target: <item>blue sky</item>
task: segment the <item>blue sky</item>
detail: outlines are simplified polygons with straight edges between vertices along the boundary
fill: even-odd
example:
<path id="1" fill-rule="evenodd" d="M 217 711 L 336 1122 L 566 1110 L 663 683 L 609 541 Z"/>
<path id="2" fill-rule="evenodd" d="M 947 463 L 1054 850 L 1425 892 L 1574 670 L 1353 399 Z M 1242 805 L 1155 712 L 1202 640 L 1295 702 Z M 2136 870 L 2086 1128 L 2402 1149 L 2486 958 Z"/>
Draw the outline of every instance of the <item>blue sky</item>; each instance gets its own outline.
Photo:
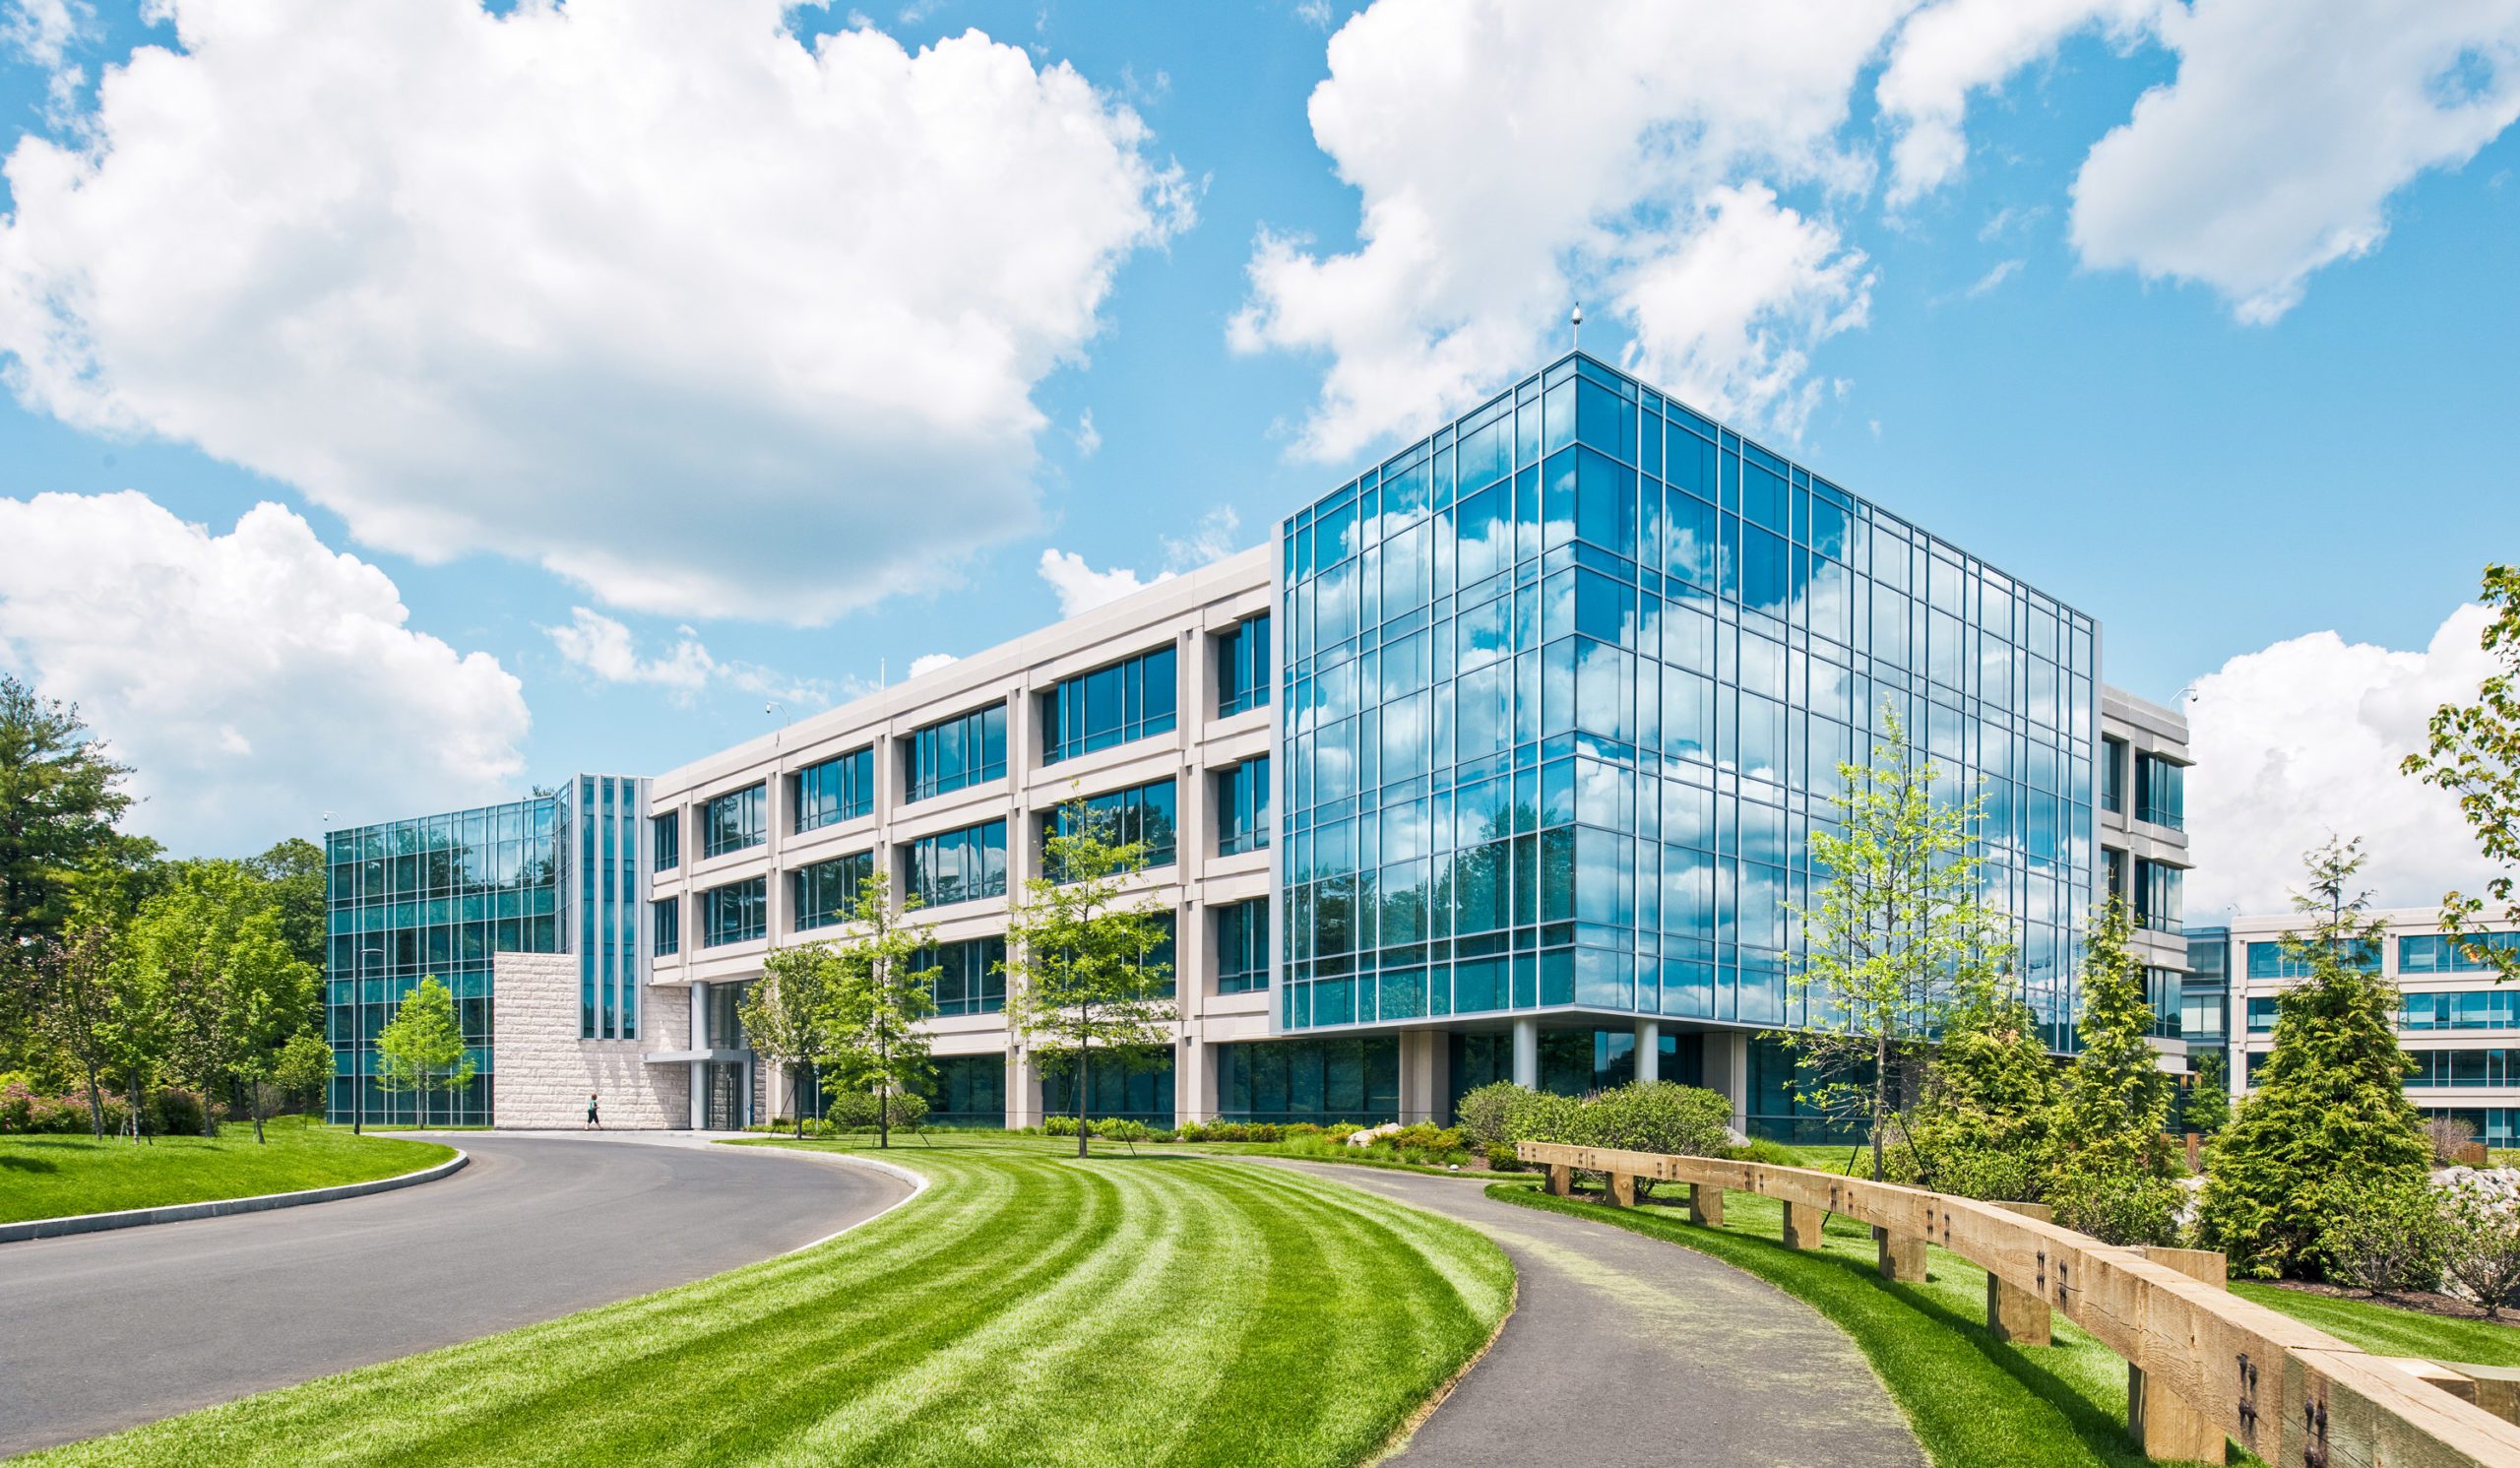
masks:
<path id="1" fill-rule="evenodd" d="M 124 4 L 9 0 L 0 108 L 12 152 L 0 237 L 0 665 L 80 702 L 143 772 L 142 828 L 205 853 L 476 798 L 579 769 L 662 770 L 934 656 L 968 654 L 1059 615 L 1048 551 L 1086 598 L 1238 545 L 1384 446 L 1562 348 L 1565 304 L 1587 301 L 1586 343 L 2102 618 L 2109 680 L 2167 703 L 2197 687 L 2199 845 L 2228 859 L 2191 896 L 2263 905 L 2319 827 L 2372 832 L 2395 899 L 2424 902 L 2455 873 L 2444 818 L 2371 768 L 2479 675 L 2458 611 L 2488 555 L 2510 556 L 2520 283 L 2520 4 L 2423 0 L 2070 0 L 2044 6 L 1864 0 L 1834 8 L 1566 7 L 916 3 L 904 11 L 609 3 L 485 19 L 466 5 L 260 7 L 183 0 L 153 25 Z"/>

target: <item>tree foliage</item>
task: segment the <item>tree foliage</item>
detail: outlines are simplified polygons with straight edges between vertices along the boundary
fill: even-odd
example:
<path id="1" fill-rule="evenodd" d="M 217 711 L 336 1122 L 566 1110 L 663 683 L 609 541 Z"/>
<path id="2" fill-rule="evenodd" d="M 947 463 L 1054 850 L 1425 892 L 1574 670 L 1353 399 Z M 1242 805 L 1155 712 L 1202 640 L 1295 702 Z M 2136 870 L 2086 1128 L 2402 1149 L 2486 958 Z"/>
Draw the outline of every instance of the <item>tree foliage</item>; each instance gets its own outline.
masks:
<path id="1" fill-rule="evenodd" d="M 846 934 L 831 945 L 835 961 L 826 987 L 823 1064 L 842 1085 L 877 1098 L 924 1097 L 933 1085 L 929 1039 L 918 1026 L 935 1012 L 933 989 L 939 969 L 917 963 L 922 952 L 933 952 L 933 929 L 904 921 L 919 904 L 914 895 L 896 914 L 886 877 L 871 874 L 861 880 Z M 880 1147 L 887 1147 L 899 1107 L 887 1104 L 872 1108 Z"/>
<path id="2" fill-rule="evenodd" d="M 2185 1127 L 2209 1139 L 2229 1126 L 2232 1115 L 2227 1062 L 2222 1049 L 2207 1050 L 2197 1060 L 2192 1084 L 2187 1092 L 2182 1111 Z"/>
<path id="3" fill-rule="evenodd" d="M 2131 1171 L 2162 1177 L 2170 1170 L 2164 1135 L 2169 1117 L 2172 1085 L 2147 1038 L 2155 1016 L 2144 992 L 2141 962 L 2129 951 L 2130 922 L 2124 903 L 2113 892 L 2102 906 L 2087 941 L 2081 984 L 2080 1049 L 2064 1079 L 2058 1135 L 2068 1168 L 2096 1171 Z"/>
<path id="4" fill-rule="evenodd" d="M 2410 1067 L 2394 1029 L 2401 1000 L 2395 987 L 2358 961 L 2380 942 L 2386 924 L 2367 917 L 2368 895 L 2354 885 L 2363 860 L 2360 841 L 2328 843 L 2307 855 L 2308 882 L 2293 899 L 2305 924 L 2282 936 L 2285 953 L 2308 975 L 2279 996 L 2272 1050 L 2252 1090 L 2213 1146 L 2199 1222 L 2209 1246 L 2222 1248 L 2242 1273 L 2263 1277 L 2292 1272 L 2323 1273 L 2329 1263 L 2322 1242 L 2333 1222 L 2335 1191 L 2319 1184 L 2342 1178 L 2373 1190 L 2426 1176 L 2430 1149 L 2401 1085 Z"/>
<path id="5" fill-rule="evenodd" d="M 260 1141 L 269 1085 L 285 1042 L 306 1027 L 318 989 L 318 971 L 291 950 L 270 888 L 242 863 L 213 861 L 178 863 L 164 889 L 144 902 L 129 931 L 128 960 L 146 971 L 138 977 L 165 1005 L 168 1064 L 177 1079 L 213 1099 L 232 1086 L 242 1088 Z M 205 1104 L 204 1131 L 215 1132 L 213 1108 Z"/>
<path id="6" fill-rule="evenodd" d="M 377 1080 L 389 1091 L 411 1091 L 417 1096 L 420 1125 L 428 1124 L 428 1095 L 432 1090 L 451 1092 L 469 1084 L 476 1071 L 463 1039 L 452 992 L 433 974 L 405 995 L 394 1016 L 376 1035 Z"/>
<path id="7" fill-rule="evenodd" d="M 1885 1154 L 1886 1175 L 1897 1181 L 1981 1199 L 2034 1202 L 2046 1195 L 2056 1157 L 2057 1067 L 2039 1038 L 2035 1015 L 2017 996 L 2007 995 L 1980 1014 L 1961 1015 L 1957 1027 L 1946 1031 L 1927 1074 L 1922 1102 L 1902 1124 L 1900 1142 Z"/>
<path id="8" fill-rule="evenodd" d="M 2514 870 L 2520 868 L 2520 569 L 2495 562 L 2485 569 L 2482 599 L 2494 612 L 2480 641 L 2499 667 L 2482 682 L 2475 704 L 2441 704 L 2429 721 L 2426 750 L 2406 756 L 2401 770 L 2454 795 L 2487 862 L 2497 870 L 2478 897 L 2453 890 L 2442 899 L 2441 925 L 2445 932 L 2472 938 L 2493 923 L 2520 927 L 2520 893 L 2515 892 Z M 2520 979 L 2520 947 L 2468 944 L 2466 952 L 2506 980 Z"/>
<path id="9" fill-rule="evenodd" d="M 1058 875 L 1034 878 L 1010 918 L 1010 1018 L 1044 1069 L 1070 1077 L 1080 1157 L 1087 1155 L 1091 1075 L 1098 1058 L 1134 1069 L 1168 1052 L 1175 1015 L 1169 965 L 1149 958 L 1169 937 L 1168 911 L 1144 894 L 1129 895 L 1148 856 L 1143 842 L 1113 842 L 1109 819 L 1072 798 L 1057 830 L 1045 840 L 1043 869 Z"/>
<path id="10" fill-rule="evenodd" d="M 1869 766 L 1842 763 L 1833 823 L 1811 834 L 1816 880 L 1810 906 L 1796 910 L 1807 953 L 1789 981 L 1807 1027 L 1781 1036 L 1796 1054 L 1801 1101 L 1828 1114 L 1862 1117 L 1871 1135 L 1875 1178 L 1883 1177 L 1889 1118 L 1917 1096 L 1939 1036 L 1985 1014 L 2010 976 L 2009 925 L 1984 902 L 1979 858 L 1984 797 L 1951 801 L 1937 797 L 1938 767 L 1912 747 L 1894 708 L 1883 705 L 1883 735 Z"/>
<path id="11" fill-rule="evenodd" d="M 133 839 L 120 836 L 113 827 L 132 799 L 123 787 L 131 769 L 110 759 L 102 741 L 92 736 L 75 707 L 43 696 L 14 676 L 0 675 L 0 943 L 11 950 L 37 939 L 62 936 L 72 924 L 80 875 L 106 856 L 127 853 Z"/>
<path id="12" fill-rule="evenodd" d="M 737 1015 L 747 1044 L 762 1062 L 778 1067 L 788 1080 L 796 1136 L 803 1136 L 807 1110 L 806 1070 L 831 1053 L 832 990 L 841 964 L 831 944 L 818 942 L 772 950 L 765 958 L 762 977 L 746 986 L 737 1002 Z"/>

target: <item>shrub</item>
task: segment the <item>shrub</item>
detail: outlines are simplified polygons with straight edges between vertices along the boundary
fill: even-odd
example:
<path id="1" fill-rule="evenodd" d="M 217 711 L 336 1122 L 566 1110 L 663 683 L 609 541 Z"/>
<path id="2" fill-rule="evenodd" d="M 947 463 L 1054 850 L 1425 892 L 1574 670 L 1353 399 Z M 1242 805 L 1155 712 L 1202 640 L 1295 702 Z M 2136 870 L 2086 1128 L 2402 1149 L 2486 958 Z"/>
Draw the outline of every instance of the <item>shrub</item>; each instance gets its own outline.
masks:
<path id="1" fill-rule="evenodd" d="M 2320 1184 L 2335 1195 L 2320 1202 L 2318 1211 L 2329 1219 L 2318 1245 L 2328 1275 L 2339 1282 L 2381 1295 L 2435 1289 L 2440 1284 L 2447 1232 L 2442 1202 L 2427 1183 L 2403 1179 L 2374 1187 L 2342 1178 Z"/>
<path id="2" fill-rule="evenodd" d="M 1077 1135 L 1078 1123 L 1073 1117 L 1060 1116 L 1045 1117 L 1040 1130 L 1040 1134 L 1049 1137 L 1061 1137 L 1072 1138 Z"/>
<path id="3" fill-rule="evenodd" d="M 22 1076 L 13 1074 L 0 1082 L 0 1134 L 28 1132 L 30 1128 L 34 1099 L 31 1088 Z"/>
<path id="4" fill-rule="evenodd" d="M 198 1093 L 170 1087 L 150 1094 L 146 1103 L 151 1128 L 160 1135 L 192 1135 L 204 1133 L 208 1122 L 204 1100 Z"/>
<path id="5" fill-rule="evenodd" d="M 2058 1224 L 2118 1245 L 2174 1245 L 2180 1241 L 2176 1218 L 2184 1198 L 2178 1184 L 2133 1164 L 2123 1163 L 2111 1166 L 2068 1166 L 2055 1180 L 2048 1194 Z"/>
<path id="6" fill-rule="evenodd" d="M 892 1129 L 916 1131 L 924 1123 L 930 1108 L 925 1098 L 911 1092 L 896 1092 L 884 1097 L 884 1110 L 887 1123 Z"/>
<path id="7" fill-rule="evenodd" d="M 1664 1081 L 1645 1081 L 1620 1086 L 1586 1097 L 1573 1112 L 1572 1128 L 1581 1144 L 1621 1150 L 1712 1157 L 1730 1143 L 1730 1100 L 1713 1091 Z"/>
<path id="8" fill-rule="evenodd" d="M 1496 1143 L 1485 1147 L 1484 1153 L 1488 1166 L 1493 1172 L 1516 1173 L 1528 1170 L 1527 1165 L 1520 1161 L 1512 1144 Z"/>
<path id="9" fill-rule="evenodd" d="M 2477 1129 L 2471 1122 L 2443 1117 L 2430 1117 L 2424 1121 L 2424 1130 L 2430 1145 L 2435 1166 L 2448 1166 L 2459 1162 L 2459 1152 L 2475 1140 Z"/>
<path id="10" fill-rule="evenodd" d="M 2503 1306 L 2520 1302 L 2520 1197 L 2515 1197 L 2508 1174 L 2492 1175 L 2464 1170 L 2451 1176 L 2441 1190 L 2443 1246 L 2442 1271 L 2452 1285 L 2484 1308 L 2488 1318 L 2497 1318 Z"/>
<path id="11" fill-rule="evenodd" d="M 1456 1108 L 1457 1124 L 1472 1143 L 1484 1150 L 1512 1142 L 1513 1117 L 1523 1099 L 1533 1093 L 1507 1080 L 1480 1086 L 1464 1094 Z"/>
<path id="12" fill-rule="evenodd" d="M 1802 1166 L 1800 1159 L 1784 1145 L 1766 1137 L 1755 1137 L 1742 1144 L 1729 1146 L 1717 1154 L 1730 1160 L 1743 1161 L 1778 1166 Z"/>
<path id="13" fill-rule="evenodd" d="M 1094 1119 L 1089 1125 L 1094 1136 L 1109 1140 L 1132 1144 L 1151 1139 L 1150 1128 L 1142 1121 L 1131 1118 L 1105 1118 Z"/>

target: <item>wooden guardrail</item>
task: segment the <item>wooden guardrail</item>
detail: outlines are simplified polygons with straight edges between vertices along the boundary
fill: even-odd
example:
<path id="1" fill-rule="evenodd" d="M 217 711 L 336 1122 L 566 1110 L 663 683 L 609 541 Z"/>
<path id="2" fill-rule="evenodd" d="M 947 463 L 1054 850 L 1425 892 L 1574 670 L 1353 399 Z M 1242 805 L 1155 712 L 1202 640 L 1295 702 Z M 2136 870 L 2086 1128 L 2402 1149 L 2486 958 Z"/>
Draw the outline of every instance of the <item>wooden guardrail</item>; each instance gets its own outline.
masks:
<path id="1" fill-rule="evenodd" d="M 1922 1279 L 1928 1242 L 1986 1269 L 1988 1329 L 2005 1341 L 2046 1344 L 2051 1310 L 2060 1312 L 2130 1364 L 2129 1432 L 2152 1458 L 2221 1463 L 2227 1436 L 2277 1468 L 2520 1468 L 2520 1429 L 2415 1373 L 2406 1363 L 2376 1356 L 2227 1291 L 2219 1253 L 2113 1246 L 2049 1222 L 2037 1205 L 1991 1203 L 1812 1170 L 1717 1159 L 1523 1142 L 1517 1156 L 1546 1169 L 1551 1192 L 1567 1195 L 1577 1171 L 1606 1176 L 1610 1202 L 1632 1206 L 1638 1180 L 1688 1184 L 1691 1220 L 1720 1225 L 1725 1190 L 1754 1193 L 1784 1202 L 1783 1241 L 1796 1248 L 1818 1248 L 1825 1216 L 1840 1213 L 1876 1229 L 1881 1273 L 1892 1279 Z"/>

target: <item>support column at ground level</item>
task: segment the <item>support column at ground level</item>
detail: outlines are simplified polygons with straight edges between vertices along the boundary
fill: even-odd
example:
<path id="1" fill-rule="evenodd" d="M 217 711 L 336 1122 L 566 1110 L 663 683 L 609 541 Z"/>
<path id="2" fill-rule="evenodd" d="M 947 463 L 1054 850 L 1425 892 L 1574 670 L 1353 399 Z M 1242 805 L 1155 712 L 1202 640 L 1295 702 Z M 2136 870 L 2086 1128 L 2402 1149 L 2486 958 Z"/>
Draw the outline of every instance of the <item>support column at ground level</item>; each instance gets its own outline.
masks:
<path id="1" fill-rule="evenodd" d="M 1403 1031 L 1398 1037 L 1398 1120 L 1404 1124 L 1437 1121 L 1444 1097 L 1439 1075 L 1445 1039 L 1439 1032 L 1424 1030 Z"/>
<path id="2" fill-rule="evenodd" d="M 1041 1104 L 1039 1072 L 1029 1053 L 1017 1046 L 1008 1050 L 1006 1061 L 1005 1097 L 1006 1124 L 1010 1129 L 1041 1124 Z"/>
<path id="3" fill-rule="evenodd" d="M 1732 1126 L 1746 1135 L 1748 1116 L 1748 1036 L 1744 1031 L 1709 1031 L 1704 1038 L 1704 1083 L 1707 1088 L 1725 1096 L 1732 1106 Z"/>
<path id="4" fill-rule="evenodd" d="M 1175 1120 L 1207 1121 L 1217 1117 L 1218 1083 L 1215 1046 L 1198 1042 L 1194 1035 L 1184 1034 L 1175 1047 L 1176 1086 Z"/>
<path id="5" fill-rule="evenodd" d="M 2052 1339 L 2052 1312 L 2044 1296 L 2045 1279 L 2032 1281 L 2034 1288 L 2027 1289 L 2008 1283 L 1989 1270 L 1986 1277 L 1985 1298 L 1986 1330 L 1998 1341 L 2021 1346 L 2048 1346 Z M 2051 1205 L 2029 1202 L 2000 1202 L 1994 1206 L 2045 1222 L 2053 1220 Z"/>
<path id="6" fill-rule="evenodd" d="M 1661 1079 L 1659 1067 L 1661 1029 L 1658 1019 L 1638 1019 L 1635 1024 L 1635 1079 L 1640 1082 L 1653 1082 Z"/>
<path id="7" fill-rule="evenodd" d="M 1511 1032 L 1512 1077 L 1515 1083 L 1529 1089 L 1538 1089 L 1540 1081 L 1539 1047 L 1539 1022 L 1534 1016 L 1513 1019 Z"/>

